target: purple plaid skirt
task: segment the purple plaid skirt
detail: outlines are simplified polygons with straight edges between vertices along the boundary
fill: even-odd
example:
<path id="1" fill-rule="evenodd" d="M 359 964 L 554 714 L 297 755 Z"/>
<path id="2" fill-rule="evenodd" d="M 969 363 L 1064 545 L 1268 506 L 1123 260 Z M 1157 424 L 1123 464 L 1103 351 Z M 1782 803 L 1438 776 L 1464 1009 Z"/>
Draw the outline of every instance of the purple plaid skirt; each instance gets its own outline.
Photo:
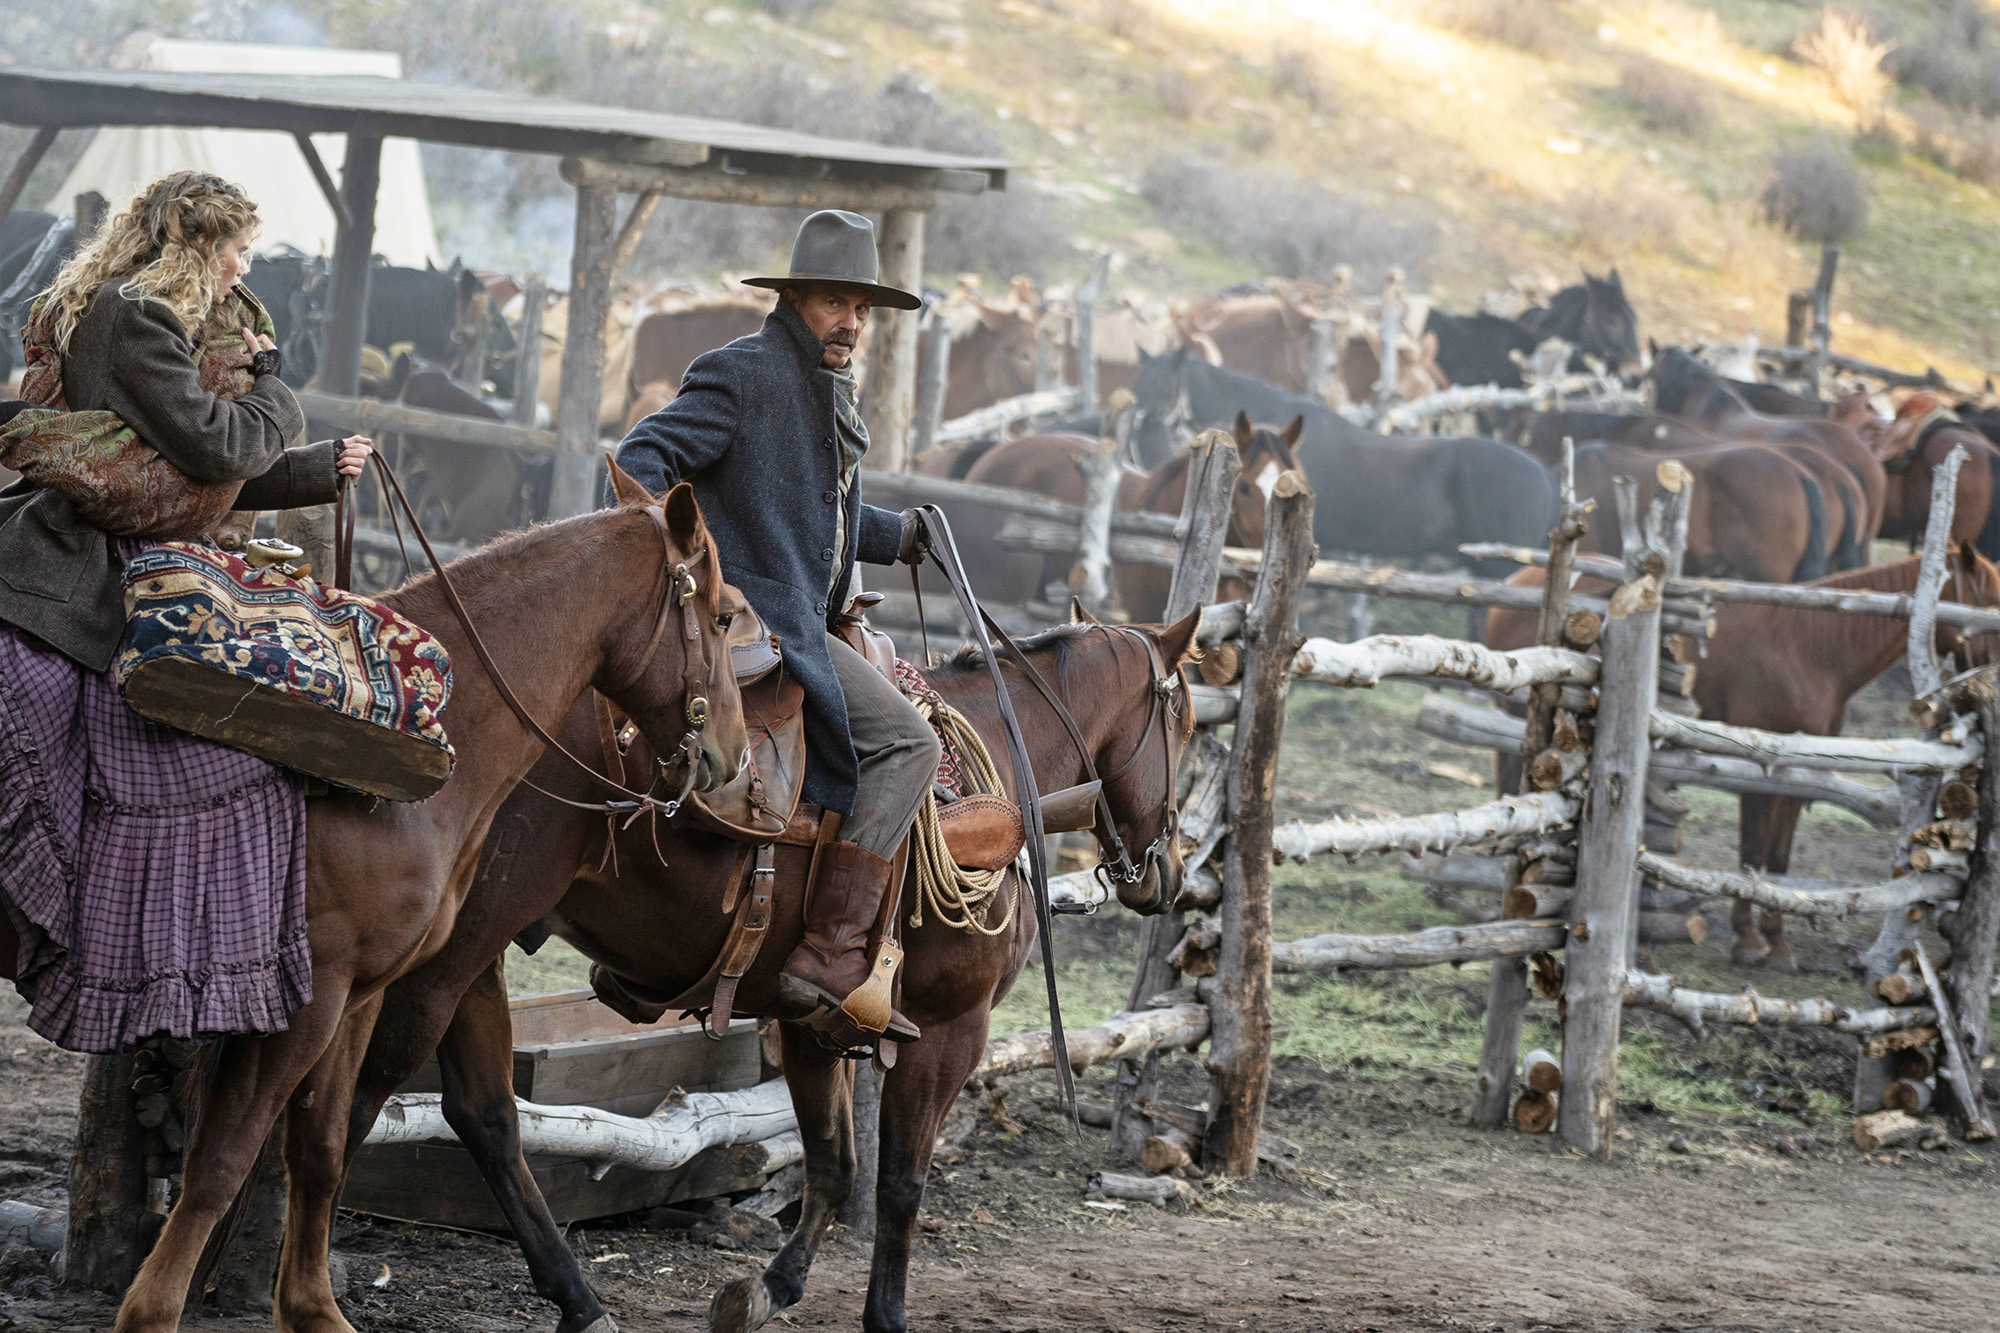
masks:
<path id="1" fill-rule="evenodd" d="M 284 1030 L 290 1014 L 312 999 L 306 919 L 306 814 L 299 780 L 264 760 L 145 721 L 127 707 L 107 673 L 92 673 L 32 637 L 0 623 L 0 897 L 21 940 L 18 989 L 30 1001 L 32 1029 L 67 1049 L 96 1053 L 130 1047 L 159 1031 L 181 1038 Z"/>

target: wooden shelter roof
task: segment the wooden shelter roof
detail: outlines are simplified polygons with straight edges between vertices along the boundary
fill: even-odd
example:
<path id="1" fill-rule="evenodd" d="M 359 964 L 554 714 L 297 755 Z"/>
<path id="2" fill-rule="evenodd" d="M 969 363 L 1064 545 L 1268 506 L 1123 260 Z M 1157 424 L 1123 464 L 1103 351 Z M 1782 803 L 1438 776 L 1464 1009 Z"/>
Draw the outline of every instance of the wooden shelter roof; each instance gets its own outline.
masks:
<path id="1" fill-rule="evenodd" d="M 999 160 L 833 139 L 747 124 L 375 77 L 188 74 L 147 71 L 26 71 L 0 69 L 0 122 L 49 127 L 81 127 L 111 124 L 176 125 L 402 137 L 440 143 L 559 155 L 592 161 L 679 169 L 693 175 L 808 180 L 974 193 L 1005 187 L 1006 164 Z"/>

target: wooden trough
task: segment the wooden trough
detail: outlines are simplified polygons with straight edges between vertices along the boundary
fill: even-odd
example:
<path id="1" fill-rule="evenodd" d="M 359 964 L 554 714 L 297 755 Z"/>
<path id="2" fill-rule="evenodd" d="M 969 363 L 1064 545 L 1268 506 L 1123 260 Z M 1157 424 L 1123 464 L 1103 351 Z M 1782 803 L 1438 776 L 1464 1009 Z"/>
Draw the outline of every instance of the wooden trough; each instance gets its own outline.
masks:
<path id="1" fill-rule="evenodd" d="M 546 1105 L 587 1106 L 635 1117 L 648 1116 L 675 1091 L 732 1091 L 757 1085 L 763 1074 L 757 1024 L 737 1019 L 720 1042 L 705 1037 L 698 1024 L 642 1026 L 627 1022 L 599 1004 L 589 989 L 520 998 L 511 1003 L 514 1029 L 514 1087 L 517 1098 Z M 355 1158 L 341 1206 L 397 1220 L 506 1232 L 509 1227 L 466 1149 L 456 1144 L 422 1143 L 365 1146 Z M 579 1158 L 532 1153 L 527 1162 L 556 1220 L 563 1224 L 756 1187 L 763 1179 L 741 1184 L 729 1179 L 728 1149 L 711 1149 L 669 1172 L 649 1172 L 614 1164 L 607 1170 Z M 435 1059 L 400 1089 L 404 1094 L 442 1091 Z"/>

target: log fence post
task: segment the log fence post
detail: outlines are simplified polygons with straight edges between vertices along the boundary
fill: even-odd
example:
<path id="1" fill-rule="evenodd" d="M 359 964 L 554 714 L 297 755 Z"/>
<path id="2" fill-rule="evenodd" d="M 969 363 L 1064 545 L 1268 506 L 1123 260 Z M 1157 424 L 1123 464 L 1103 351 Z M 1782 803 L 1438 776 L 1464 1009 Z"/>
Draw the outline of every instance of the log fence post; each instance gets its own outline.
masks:
<path id="1" fill-rule="evenodd" d="M 949 381 L 950 329 L 942 310 L 934 306 L 923 325 L 912 438 L 909 463 L 913 466 L 935 447 Z"/>
<path id="2" fill-rule="evenodd" d="M 871 445 L 862 465 L 871 471 L 900 472 L 907 470 L 915 386 L 919 311 L 895 311 L 877 306 L 872 317 L 867 384 L 860 407 Z M 881 283 L 915 293 L 922 292 L 926 211 L 914 208 L 894 208 L 884 211 L 878 237 L 879 270 Z"/>
<path id="3" fill-rule="evenodd" d="M 1380 374 L 1375 385 L 1376 409 L 1378 414 L 1393 405 L 1399 397 L 1399 342 L 1402 331 L 1402 296 L 1403 272 L 1399 267 L 1390 271 L 1383 294 L 1379 334 L 1381 345 L 1379 360 Z"/>
<path id="4" fill-rule="evenodd" d="M 87 1063 L 79 1101 L 77 1129 L 69 1167 L 67 1224 L 64 1247 L 64 1280 L 71 1285 L 121 1294 L 131 1283 L 156 1234 L 160 1218 L 149 1210 L 149 1182 L 144 1164 L 144 1131 L 139 1123 L 133 1083 L 137 1072 L 132 1054 L 93 1055 Z"/>
<path id="5" fill-rule="evenodd" d="M 1088 279 L 1076 289 L 1073 297 L 1075 328 L 1074 339 L 1079 391 L 1079 414 L 1086 417 L 1099 413 L 1097 364 L 1094 337 L 1094 307 L 1103 295 L 1108 278 L 1111 255 L 1107 252 L 1100 255 Z"/>
<path id="6" fill-rule="evenodd" d="M 1327 402 L 1334 377 L 1339 326 L 1339 321 L 1331 316 L 1322 315 L 1312 321 L 1307 390 L 1308 396 L 1319 402 Z"/>
<path id="7" fill-rule="evenodd" d="M 1530 986 L 1525 958 L 1504 958 L 1492 963 L 1482 1051 L 1475 1079 L 1470 1116 L 1473 1124 L 1497 1128 L 1508 1121 L 1521 1029 Z M 1542 605 L 1539 615 L 1537 642 L 1547 646 L 1562 645 L 1576 542 L 1585 534 L 1585 518 L 1592 505 L 1576 501 L 1573 440 L 1564 437 L 1559 475 L 1560 510 L 1548 537 L 1550 555 Z M 1521 750 L 1524 763 L 1519 789 L 1525 794 L 1536 789 L 1526 765 L 1552 745 L 1556 710 L 1562 693 L 1559 682 L 1533 687 Z"/>
<path id="8" fill-rule="evenodd" d="M 543 318 L 546 302 L 546 281 L 541 273 L 529 273 L 523 287 L 523 309 L 518 336 L 514 396 L 510 417 L 514 424 L 531 427 L 535 424 L 539 396 Z"/>
<path id="9" fill-rule="evenodd" d="M 2000 685 L 1992 668 L 1966 681 L 1960 697 L 1980 715 L 1985 749 L 1978 791 L 1978 832 L 1971 866 L 1950 931 L 1951 954 L 1941 977 L 1958 1037 L 1973 1079 L 1977 1080 L 1990 1045 L 1989 1019 L 1995 966 L 1996 936 L 2000 936 Z M 1982 1091 L 1976 1084 L 1968 1089 L 1950 1088 L 1951 1099 L 1966 1123 L 1990 1131 L 1993 1122 L 1984 1109 Z"/>
<path id="10" fill-rule="evenodd" d="M 1102 617 L 1108 615 L 1114 601 L 1110 549 L 1112 520 L 1115 513 L 1123 467 L 1116 438 L 1107 433 L 1077 464 L 1084 481 L 1083 518 L 1078 558 L 1071 571 L 1069 583 L 1087 612 Z"/>
<path id="11" fill-rule="evenodd" d="M 1577 893 L 1572 901 L 1563 998 L 1563 1096 L 1558 1115 L 1560 1134 L 1569 1145 L 1591 1155 L 1610 1156 L 1616 1117 L 1617 1061 L 1629 943 L 1634 936 L 1638 878 L 1636 861 L 1643 829 L 1650 720 L 1657 694 L 1661 580 L 1679 571 L 1692 480 L 1677 461 L 1664 460 L 1655 471 L 1660 495 L 1653 499 L 1651 521 L 1641 527 L 1635 482 L 1619 477 L 1616 486 L 1627 581 L 1613 595 L 1600 640 L 1603 655 L 1586 806 L 1578 833 Z M 1647 528 L 1665 542 L 1664 550 L 1649 545 Z"/>
<path id="12" fill-rule="evenodd" d="M 1912 597 L 1905 656 L 1915 698 L 1921 699 L 1940 688 L 1944 678 L 1935 650 L 1936 608 L 1948 575 L 1950 535 L 1954 517 L 1957 477 L 1966 457 L 1957 447 L 1934 471 L 1930 511 L 1924 538 L 1917 585 Z M 1876 939 L 1860 956 L 1862 1007 L 1880 1007 L 1874 984 L 1897 969 L 1899 955 L 1914 944 L 1934 909 L 1923 903 L 1886 911 Z M 1897 781 L 1902 821 L 1892 857 L 1892 870 L 1907 870 L 1914 831 L 1933 821 L 1942 782 L 1936 774 L 1910 774 Z M 1857 1114 L 1882 1110 L 1884 1093 L 1895 1076 L 1889 1057 L 1870 1057 L 1863 1051 L 1857 1052 L 1853 1104 Z M 1938 729 L 1932 727 L 1924 735 L 1935 738 Z"/>
<path id="13" fill-rule="evenodd" d="M 1210 429 L 1194 441 L 1183 508 L 1174 536 L 1179 550 L 1163 618 L 1170 624 L 1213 599 L 1233 504 L 1234 491 L 1242 466 L 1239 451 L 1228 432 Z M 1138 962 L 1126 1009 L 1134 1013 L 1146 1008 L 1153 997 L 1176 987 L 1180 969 L 1167 960 L 1185 933 L 1186 912 L 1172 909 L 1144 920 Z M 1141 1110 L 1157 1090 L 1156 1055 L 1119 1062 L 1113 1125 L 1113 1146 L 1134 1158 L 1153 1129 Z M 1183 869 L 1189 874 L 1201 867 L 1189 865 Z"/>
<path id="14" fill-rule="evenodd" d="M 1813 397 L 1822 396 L 1822 378 L 1829 359 L 1831 335 L 1830 313 L 1831 297 L 1841 252 L 1839 246 L 1829 242 L 1823 246 L 1819 270 L 1811 294 L 1811 338 L 1812 354 L 1807 363 L 1807 376 Z"/>
<path id="15" fill-rule="evenodd" d="M 1037 318 L 1035 329 L 1034 392 L 1043 393 L 1061 386 L 1062 378 L 1060 352 L 1056 337 L 1056 316 L 1044 308 Z"/>
<path id="16" fill-rule="evenodd" d="M 1211 997 L 1210 1118 L 1203 1146 L 1204 1165 L 1238 1177 L 1254 1174 L 1271 1057 L 1272 878 L 1275 786 L 1286 701 L 1300 637 L 1296 622 L 1299 594 L 1316 554 L 1312 531 L 1313 494 L 1302 473 L 1285 472 L 1271 491 L 1259 579 L 1244 622 L 1245 665 L 1227 781 L 1229 837 L 1224 862 L 1220 945 Z"/>

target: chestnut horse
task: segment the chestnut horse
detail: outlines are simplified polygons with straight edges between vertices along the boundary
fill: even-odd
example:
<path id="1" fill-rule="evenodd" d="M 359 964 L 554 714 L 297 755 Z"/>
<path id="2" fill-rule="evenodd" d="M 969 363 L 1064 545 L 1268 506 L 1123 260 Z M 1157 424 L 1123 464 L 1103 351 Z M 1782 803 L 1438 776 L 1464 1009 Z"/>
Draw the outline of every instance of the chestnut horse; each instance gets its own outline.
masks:
<path id="1" fill-rule="evenodd" d="M 224 1039 L 186 1155 L 181 1194 L 118 1312 L 118 1333 L 163 1333 L 176 1328 L 205 1244 L 250 1172 L 280 1112 L 286 1113 L 290 1199 L 274 1314 L 279 1328 L 317 1333 L 349 1332 L 328 1280 L 326 1257 L 347 1103 L 383 988 L 441 949 L 472 884 L 480 849 L 496 811 L 544 750 L 518 720 L 478 661 L 435 576 L 424 576 L 382 599 L 434 633 L 458 665 L 455 688 L 442 715 L 459 757 L 446 787 L 422 803 L 393 804 L 347 794 L 315 799 L 308 808 L 308 911 L 314 997 L 280 1033 Z M 626 506 L 515 534 L 453 564 L 450 575 L 502 673 L 532 716 L 559 719 L 593 686 L 617 699 L 660 753 L 672 755 L 686 734 L 690 682 L 703 683 L 710 707 L 697 739 L 705 787 L 720 785 L 740 769 L 748 742 L 723 632 L 736 595 L 722 584 L 712 544 L 690 489 L 683 485 L 660 504 Z M 0 965 L 11 980 L 17 948 L 0 939 Z M 578 778 L 578 799 L 602 801 L 605 791 Z M 697 582 L 699 601 L 680 599 L 690 576 Z M 676 630 L 650 643 L 663 616 Z"/>
<path id="2" fill-rule="evenodd" d="M 1920 393 L 1905 401 L 1895 420 L 1883 420 L 1870 407 L 1866 393 L 1854 393 L 1833 408 L 1833 419 L 1853 429 L 1879 455 L 1889 483 L 1881 537 L 1920 543 L 1928 523 L 1933 474 L 1955 447 L 1965 447 L 1967 460 L 1958 473 L 1951 534 L 1954 539 L 1972 543 L 1991 560 L 2000 556 L 2000 450 L 1980 432 L 1947 416 L 1926 417 L 1925 406 L 1938 406 L 1936 394 Z"/>
<path id="3" fill-rule="evenodd" d="M 1029 491 L 1072 504 L 1082 504 L 1084 494 L 1079 462 L 1097 442 L 1079 434 L 1044 434 L 1004 443 L 984 454 L 965 476 L 968 481 Z M 968 573 L 978 581 L 974 591 L 995 601 L 1025 602 L 1035 599 L 1050 580 L 1068 573 L 1060 558 L 1004 549 L 994 538 L 1007 514 L 956 505 L 950 507 Z M 1265 508 L 1277 477 L 1298 467 L 1294 449 L 1304 425 L 1299 417 L 1281 430 L 1252 424 L 1246 413 L 1238 413 L 1231 431 L 1242 462 L 1226 538 L 1228 545 L 1254 548 L 1262 546 Z M 1119 512 L 1150 512 L 1178 516 L 1183 504 L 1193 452 L 1183 448 L 1148 474 L 1127 468 L 1121 480 L 1117 504 Z M 1172 571 L 1155 565 L 1123 562 L 1115 569 L 1121 602 L 1132 620 L 1155 621 L 1164 611 Z M 1247 597 L 1247 590 L 1234 579 L 1225 579 L 1219 598 Z"/>
<path id="4" fill-rule="evenodd" d="M 606 859 L 606 820 L 560 804 L 523 784 L 496 817 L 478 881 L 437 956 L 388 988 L 346 1128 L 350 1161 L 388 1096 L 436 1051 L 443 1075 L 444 1115 L 490 1183 L 521 1245 L 538 1292 L 561 1307 L 560 1333 L 611 1327 L 522 1159 L 512 1084 L 511 1026 L 500 956 L 516 934 L 546 927 L 632 983 L 671 996 L 701 979 L 725 941 L 739 845 L 671 825 L 626 827 Z M 1009 992 L 1038 934 L 1035 913 L 1012 875 L 984 915 L 994 935 L 955 927 L 905 901 L 905 969 L 899 1008 L 922 1029 L 922 1040 L 899 1047 L 882 1092 L 876 1242 L 865 1328 L 902 1331 L 908 1258 L 934 1141 L 943 1119 L 984 1053 L 992 1007 Z M 1176 673 L 1191 650 L 1198 613 L 1165 628 L 1068 624 L 1021 641 L 1020 648 L 1068 707 L 1101 774 L 1119 836 L 1129 848 L 1159 847 L 1148 873 L 1119 897 L 1142 913 L 1162 911 L 1177 893 L 1183 866 L 1173 824 L 1174 776 L 1192 723 Z M 784 1068 L 806 1147 L 806 1188 L 800 1223 L 764 1274 L 730 1283 L 716 1299 L 715 1328 L 746 1331 L 799 1300 L 817 1248 L 852 1185 L 855 1168 L 849 1072 L 803 1028 L 781 1024 Z M 771 932 L 735 997 L 736 1012 L 769 1015 L 776 1005 L 775 971 L 799 939 L 809 849 L 780 846 Z M 1008 658 L 1002 664 L 1039 787 L 1052 791 L 1085 781 L 1085 763 L 1053 709 Z M 975 724 L 1016 796 L 986 662 L 974 648 L 931 670 L 931 686 Z M 596 717 L 587 702 L 573 709 L 560 735 L 578 753 L 601 753 Z M 589 790 L 578 774 L 545 762 L 530 777 L 557 797 L 577 798 Z M 641 737 L 624 760 L 627 766 L 651 763 L 650 741 Z"/>
<path id="5" fill-rule="evenodd" d="M 1722 603 L 1716 609 L 1716 629 L 1696 673 L 1693 696 L 1703 718 L 1778 732 L 1830 736 L 1840 734 L 1850 699 L 1903 658 L 1907 648 L 1907 619 L 1741 603 Z M 1789 797 L 1744 792 L 1740 794 L 1739 854 L 1742 865 L 1781 874 L 1788 869 L 1802 801 Z M 1738 899 L 1732 906 L 1735 960 L 1793 970 L 1796 965 L 1780 913 L 1768 910 L 1753 920 L 1753 903 Z M 1981 606 L 2000 604 L 2000 570 L 1966 544 L 1954 544 L 1943 600 Z M 1921 559 L 1914 558 L 1831 575 L 1807 586 L 1903 593 L 1914 591 Z M 1507 650 L 1534 642 L 1535 611 L 1494 611 L 1487 624 L 1488 645 Z M 1967 637 L 1940 625 L 1936 638 L 1939 654 L 1956 654 L 1963 666 L 1983 665 L 1997 655 L 1993 636 Z M 1544 571 L 1529 568 L 1510 581 L 1540 588 Z M 1581 578 L 1577 590 L 1596 592 L 1611 586 L 1602 579 Z M 1511 767 L 1502 756 L 1501 783 L 1518 778 L 1518 757 Z"/>

